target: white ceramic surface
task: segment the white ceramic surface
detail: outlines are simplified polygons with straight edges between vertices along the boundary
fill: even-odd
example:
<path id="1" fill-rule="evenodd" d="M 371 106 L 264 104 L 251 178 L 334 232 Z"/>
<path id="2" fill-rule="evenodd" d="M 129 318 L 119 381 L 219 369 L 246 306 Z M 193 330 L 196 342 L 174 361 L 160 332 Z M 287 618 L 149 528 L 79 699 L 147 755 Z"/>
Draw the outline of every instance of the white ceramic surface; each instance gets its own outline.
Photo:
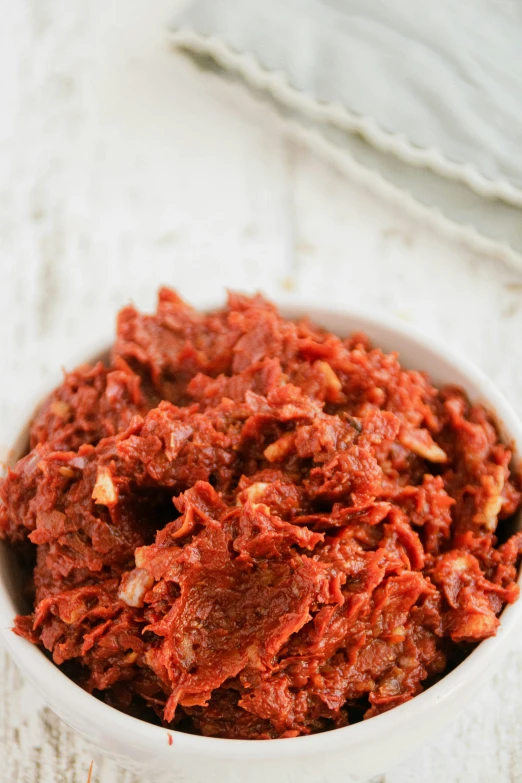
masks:
<path id="1" fill-rule="evenodd" d="M 198 737 L 162 729 L 122 714 L 95 699 L 69 680 L 35 647 L 9 631 L 18 607 L 17 577 L 8 549 L 3 545 L 0 550 L 0 630 L 17 665 L 58 715 L 96 747 L 148 780 L 199 783 L 257 781 L 315 783 L 378 773 L 406 756 L 464 708 L 478 691 L 522 621 L 522 600 L 504 610 L 497 636 L 482 643 L 463 663 L 438 683 L 411 701 L 387 713 L 360 724 L 313 736 L 261 742 L 237 741 Z M 513 410 L 491 381 L 466 361 L 402 324 L 363 313 L 323 310 L 304 305 L 282 307 L 283 313 L 290 318 L 308 314 L 317 322 L 342 336 L 359 329 L 367 332 L 375 344 L 386 350 L 398 350 L 403 366 L 428 371 L 436 384 L 450 382 L 464 386 L 472 400 L 483 402 L 496 412 L 503 436 L 516 444 L 522 443 L 522 427 Z M 19 419 L 1 423 L 0 446 L 11 445 L 10 459 L 14 461 L 23 451 L 32 410 L 43 396 L 40 392 L 31 408 L 20 412 Z M 107 344 L 66 365 L 70 369 L 80 361 L 103 354 Z"/>

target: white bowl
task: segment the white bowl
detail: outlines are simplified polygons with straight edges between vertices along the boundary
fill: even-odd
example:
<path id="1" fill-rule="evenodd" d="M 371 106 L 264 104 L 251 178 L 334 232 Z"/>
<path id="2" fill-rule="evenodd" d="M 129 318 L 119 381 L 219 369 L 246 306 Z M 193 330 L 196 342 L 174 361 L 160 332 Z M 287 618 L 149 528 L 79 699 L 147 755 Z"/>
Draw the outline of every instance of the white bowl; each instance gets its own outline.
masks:
<path id="1" fill-rule="evenodd" d="M 202 783 L 246 781 L 300 783 L 351 779 L 381 773 L 406 756 L 464 709 L 507 647 L 522 618 L 522 599 L 502 611 L 497 635 L 481 643 L 468 658 L 439 682 L 410 701 L 368 721 L 316 735 L 282 740 L 246 741 L 200 737 L 164 729 L 125 715 L 97 700 L 70 680 L 36 647 L 10 632 L 20 604 L 16 570 L 8 546 L 0 547 L 0 628 L 15 662 L 53 710 L 69 725 L 101 751 L 146 780 Z M 449 350 L 414 332 L 410 327 L 378 316 L 352 312 L 346 313 L 302 305 L 281 306 L 285 317 L 296 318 L 307 314 L 317 323 L 342 336 L 361 330 L 368 334 L 376 346 L 399 351 L 403 366 L 429 372 L 435 384 L 452 383 L 462 386 L 473 401 L 479 401 L 495 412 L 503 440 L 522 445 L 522 426 L 510 405 L 489 379 L 462 358 L 455 357 Z M 45 395 L 38 394 L 34 405 L 21 412 L 17 420 L 2 423 L 0 448 L 11 447 L 10 462 L 16 461 L 26 447 L 28 423 L 37 404 Z M 68 368 L 106 353 L 107 344 L 69 364 Z M 520 453 L 515 448 L 515 464 L 519 463 Z"/>

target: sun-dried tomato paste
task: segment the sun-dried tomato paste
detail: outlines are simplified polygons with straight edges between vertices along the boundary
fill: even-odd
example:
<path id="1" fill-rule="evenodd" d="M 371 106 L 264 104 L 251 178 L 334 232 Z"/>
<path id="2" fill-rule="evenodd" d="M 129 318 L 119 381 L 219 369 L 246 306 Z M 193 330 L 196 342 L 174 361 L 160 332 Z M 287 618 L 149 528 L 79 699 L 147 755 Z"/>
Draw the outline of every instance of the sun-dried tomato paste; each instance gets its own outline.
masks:
<path id="1" fill-rule="evenodd" d="M 121 311 L 110 365 L 83 366 L 69 374 L 44 404 L 32 424 L 29 453 L 17 463 L 1 486 L 0 534 L 35 551 L 32 614 L 17 618 L 16 632 L 46 649 L 69 676 L 107 703 L 134 715 L 186 731 L 229 738 L 291 737 L 343 726 L 407 701 L 463 658 L 477 642 L 496 633 L 502 606 L 517 599 L 516 564 L 522 549 L 522 533 L 509 537 L 506 522 L 520 507 L 519 480 L 509 474 L 510 449 L 501 443 L 491 417 L 456 387 L 434 388 L 425 374 L 401 369 L 397 356 L 371 347 L 364 334 L 342 339 L 307 322 L 287 322 L 264 298 L 230 295 L 227 307 L 210 315 L 196 312 L 164 288 L 155 315 L 142 315 L 131 306 Z"/>

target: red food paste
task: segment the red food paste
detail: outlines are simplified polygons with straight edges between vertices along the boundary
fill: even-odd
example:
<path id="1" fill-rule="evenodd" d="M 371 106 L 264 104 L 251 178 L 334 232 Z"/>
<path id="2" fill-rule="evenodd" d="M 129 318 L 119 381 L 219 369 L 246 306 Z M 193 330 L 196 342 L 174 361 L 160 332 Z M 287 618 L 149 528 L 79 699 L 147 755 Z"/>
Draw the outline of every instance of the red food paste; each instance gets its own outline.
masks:
<path id="1" fill-rule="evenodd" d="M 196 312 L 170 290 L 162 289 L 156 315 L 142 315 L 131 306 L 120 312 L 110 363 L 78 367 L 47 399 L 31 424 L 30 449 L 1 484 L 0 536 L 35 553 L 32 614 L 17 617 L 15 632 L 48 650 L 56 664 L 86 689 L 120 710 L 173 728 L 218 737 L 252 739 L 290 737 L 339 727 L 377 714 L 409 700 L 463 658 L 477 642 L 496 633 L 502 606 L 517 599 L 516 564 L 522 549 L 522 534 L 501 534 L 521 504 L 518 477 L 510 475 L 510 449 L 501 443 L 492 418 L 457 387 L 434 388 L 425 373 L 402 370 L 397 356 L 371 347 L 364 334 L 342 339 L 306 321 L 286 321 L 264 298 L 230 295 L 226 308 L 209 314 Z"/>

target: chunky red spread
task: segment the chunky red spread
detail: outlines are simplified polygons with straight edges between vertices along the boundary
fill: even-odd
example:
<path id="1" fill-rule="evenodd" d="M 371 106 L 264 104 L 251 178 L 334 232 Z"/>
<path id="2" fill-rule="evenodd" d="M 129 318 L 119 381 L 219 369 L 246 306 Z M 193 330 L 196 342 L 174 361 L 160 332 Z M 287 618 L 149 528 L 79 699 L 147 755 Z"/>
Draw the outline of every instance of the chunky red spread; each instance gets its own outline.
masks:
<path id="1" fill-rule="evenodd" d="M 225 309 L 208 314 L 196 312 L 165 288 L 155 315 L 142 315 L 130 306 L 120 313 L 110 364 L 78 367 L 50 396 L 32 422 L 29 451 L 1 484 L 0 535 L 22 549 L 34 551 L 33 613 L 16 618 L 16 632 L 51 652 L 54 662 L 83 687 L 122 711 L 181 730 L 228 738 L 259 739 L 301 735 L 346 725 L 406 702 L 461 660 L 477 642 L 496 633 L 502 606 L 517 599 L 516 564 L 522 549 L 522 533 L 509 537 L 509 520 L 520 507 L 519 480 L 510 474 L 510 449 L 501 443 L 492 418 L 457 387 L 433 388 L 425 373 L 402 370 L 397 357 L 372 347 L 362 333 L 342 339 L 307 322 L 287 322 L 264 298 L 231 295 Z"/>

